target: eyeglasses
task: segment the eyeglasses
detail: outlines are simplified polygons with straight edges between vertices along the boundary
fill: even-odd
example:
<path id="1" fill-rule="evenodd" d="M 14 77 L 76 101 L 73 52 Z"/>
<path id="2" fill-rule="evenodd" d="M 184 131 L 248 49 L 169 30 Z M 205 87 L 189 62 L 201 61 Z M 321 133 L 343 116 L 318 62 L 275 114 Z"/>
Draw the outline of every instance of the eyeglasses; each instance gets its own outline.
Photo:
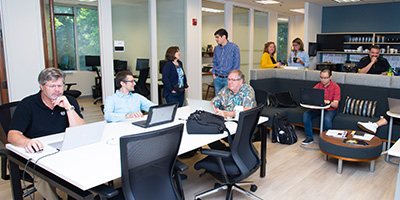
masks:
<path id="1" fill-rule="evenodd" d="M 52 85 L 44 85 L 47 87 L 51 89 L 53 89 L 57 87 L 58 88 L 64 88 L 64 84 L 60 85 L 56 85 L 50 84 Z"/>
<path id="2" fill-rule="evenodd" d="M 122 81 L 126 83 L 127 82 L 134 83 L 136 81 L 132 80 L 128 80 L 130 81 Z"/>
<path id="3" fill-rule="evenodd" d="M 241 80 L 240 78 L 238 79 L 227 79 L 228 82 L 238 81 Z"/>
<path id="4" fill-rule="evenodd" d="M 331 77 L 320 77 L 320 79 L 329 79 Z"/>

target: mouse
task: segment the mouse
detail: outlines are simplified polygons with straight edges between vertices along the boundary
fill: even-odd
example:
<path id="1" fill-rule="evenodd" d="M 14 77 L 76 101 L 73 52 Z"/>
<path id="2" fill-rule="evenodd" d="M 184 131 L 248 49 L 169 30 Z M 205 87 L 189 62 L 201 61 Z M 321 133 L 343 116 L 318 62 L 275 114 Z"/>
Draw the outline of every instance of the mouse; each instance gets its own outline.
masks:
<path id="1" fill-rule="evenodd" d="M 35 154 L 36 153 L 40 153 L 44 150 L 43 149 L 39 149 L 38 151 L 34 148 L 32 148 Z"/>
<path id="2" fill-rule="evenodd" d="M 112 138 L 106 141 L 106 143 L 110 145 L 117 145 L 119 141 L 118 138 Z"/>

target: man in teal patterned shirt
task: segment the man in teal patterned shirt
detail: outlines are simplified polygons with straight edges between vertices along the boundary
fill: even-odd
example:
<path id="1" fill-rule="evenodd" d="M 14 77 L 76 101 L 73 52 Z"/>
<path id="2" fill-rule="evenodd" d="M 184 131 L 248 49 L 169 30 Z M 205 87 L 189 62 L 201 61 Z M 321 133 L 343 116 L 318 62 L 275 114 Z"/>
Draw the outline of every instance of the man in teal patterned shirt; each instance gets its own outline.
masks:
<path id="1" fill-rule="evenodd" d="M 244 82 L 244 74 L 239 70 L 232 70 L 228 76 L 228 85 L 223 88 L 217 95 L 217 96 L 212 99 L 212 103 L 214 107 L 216 114 L 220 115 L 226 118 L 229 117 L 235 117 L 235 110 L 246 110 L 256 107 L 255 93 L 252 87 Z M 243 108 L 237 109 L 234 108 L 240 106 Z"/>

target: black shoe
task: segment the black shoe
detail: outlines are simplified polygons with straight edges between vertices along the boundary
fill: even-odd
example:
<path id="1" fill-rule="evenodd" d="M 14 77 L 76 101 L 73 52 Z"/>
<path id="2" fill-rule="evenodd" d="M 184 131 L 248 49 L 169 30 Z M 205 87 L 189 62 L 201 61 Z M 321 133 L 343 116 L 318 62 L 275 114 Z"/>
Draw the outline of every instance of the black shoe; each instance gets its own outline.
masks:
<path id="1" fill-rule="evenodd" d="M 301 143 L 304 145 L 305 145 L 309 144 L 313 142 L 313 138 L 309 137 L 308 137 Z"/>

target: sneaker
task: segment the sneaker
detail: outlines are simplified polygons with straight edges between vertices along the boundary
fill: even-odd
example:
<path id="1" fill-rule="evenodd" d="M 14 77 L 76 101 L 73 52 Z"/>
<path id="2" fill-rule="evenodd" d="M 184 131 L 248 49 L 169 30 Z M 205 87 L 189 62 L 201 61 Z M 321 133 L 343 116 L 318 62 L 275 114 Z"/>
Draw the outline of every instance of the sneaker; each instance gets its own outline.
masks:
<path id="1" fill-rule="evenodd" d="M 305 145 L 309 144 L 313 142 L 313 138 L 309 137 L 308 137 L 301 143 L 304 145 Z"/>
<path id="2" fill-rule="evenodd" d="M 378 126 L 376 123 L 368 122 L 358 122 L 357 125 L 363 130 L 368 132 L 372 134 L 375 134 L 377 130 Z"/>

